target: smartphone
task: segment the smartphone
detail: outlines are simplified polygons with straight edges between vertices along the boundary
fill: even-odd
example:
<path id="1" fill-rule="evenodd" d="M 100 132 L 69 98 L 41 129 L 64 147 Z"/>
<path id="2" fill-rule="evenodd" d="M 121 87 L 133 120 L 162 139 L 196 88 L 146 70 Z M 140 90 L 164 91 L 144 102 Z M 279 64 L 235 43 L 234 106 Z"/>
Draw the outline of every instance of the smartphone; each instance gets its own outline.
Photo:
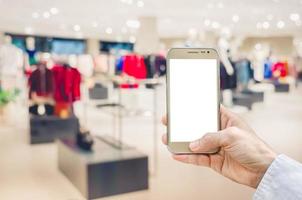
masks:
<path id="1" fill-rule="evenodd" d="M 190 142 L 200 138 L 209 132 L 217 132 L 220 128 L 220 90 L 219 67 L 219 57 L 217 52 L 215 49 L 207 48 L 173 48 L 169 50 L 167 57 L 167 113 L 168 149 L 175 154 L 189 154 L 193 153 L 189 147 Z M 200 152 L 203 153 L 216 153 L 219 149 L 214 149 L 207 152 Z"/>

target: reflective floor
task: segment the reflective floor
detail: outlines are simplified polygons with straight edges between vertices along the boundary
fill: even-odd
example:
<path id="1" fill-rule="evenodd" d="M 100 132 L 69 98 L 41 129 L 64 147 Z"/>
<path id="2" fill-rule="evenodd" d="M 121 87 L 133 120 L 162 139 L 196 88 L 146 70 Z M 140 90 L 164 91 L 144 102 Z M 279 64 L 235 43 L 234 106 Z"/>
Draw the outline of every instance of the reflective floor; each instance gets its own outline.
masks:
<path id="1" fill-rule="evenodd" d="M 41 199 L 46 200 L 79 200 L 84 199 L 74 186 L 57 170 L 56 144 L 29 145 L 27 133 L 28 127 L 28 119 L 25 106 L 21 104 L 12 105 L 4 112 L 7 117 L 1 118 L 0 135 L 0 199 L 7 199 L 12 200 L 16 199 L 31 200 Z M 127 144 L 134 145 L 140 150 L 150 155 L 150 190 L 103 198 L 110 200 L 135 200 L 188 199 L 193 200 L 208 199 L 213 200 L 228 199 L 232 200 L 241 199 L 251 199 L 254 190 L 230 181 L 208 169 L 184 164 L 173 161 L 164 145 L 159 142 L 161 133 L 165 132 L 165 128 L 160 123 L 160 116 L 157 122 L 158 136 L 157 163 L 155 167 L 153 152 L 153 118 L 146 116 L 134 116 L 123 119 L 123 139 Z M 302 86 L 288 94 L 266 93 L 265 103 L 255 105 L 252 111 L 241 114 L 253 127 L 259 135 L 279 153 L 284 153 L 302 162 Z M 110 113 L 109 109 L 98 109 L 92 106 L 86 107 L 86 119 L 84 113 L 83 107 L 80 102 L 76 111 L 81 117 L 81 121 L 95 134 L 109 134 L 114 135 L 113 126 L 114 119 Z M 136 94 L 136 103 L 144 110 L 150 110 L 152 106 L 153 90 L 143 90 Z M 159 88 L 157 97 L 158 103 L 158 117 L 165 112 L 164 88 Z"/>

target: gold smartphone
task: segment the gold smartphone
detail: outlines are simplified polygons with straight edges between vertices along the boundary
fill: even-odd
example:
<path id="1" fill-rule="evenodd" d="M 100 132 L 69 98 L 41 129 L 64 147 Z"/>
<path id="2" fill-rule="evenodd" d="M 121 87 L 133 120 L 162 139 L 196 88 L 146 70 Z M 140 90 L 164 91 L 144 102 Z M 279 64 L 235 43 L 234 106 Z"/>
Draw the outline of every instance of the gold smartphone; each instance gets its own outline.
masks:
<path id="1" fill-rule="evenodd" d="M 220 128 L 220 89 L 219 66 L 219 56 L 216 50 L 211 48 L 173 48 L 169 50 L 167 57 L 167 74 L 166 78 L 167 84 L 167 95 L 168 149 L 175 154 L 193 154 L 189 147 L 190 142 L 200 138 L 209 132 L 217 132 Z M 216 153 L 219 149 L 214 149 L 207 152 L 199 152 L 202 153 Z"/>

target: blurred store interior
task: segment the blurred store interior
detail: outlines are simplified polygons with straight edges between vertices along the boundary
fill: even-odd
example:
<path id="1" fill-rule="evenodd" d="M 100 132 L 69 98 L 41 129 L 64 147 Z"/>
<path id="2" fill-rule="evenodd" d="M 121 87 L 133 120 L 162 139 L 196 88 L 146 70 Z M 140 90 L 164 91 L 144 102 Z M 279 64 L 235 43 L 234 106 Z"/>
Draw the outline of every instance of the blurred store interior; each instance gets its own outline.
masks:
<path id="1" fill-rule="evenodd" d="M 164 0 L 91 0 L 87 1 L 75 0 L 29 0 L 25 1 L 11 0 L 0 0 L 0 139 L 0 199 L 13 200 L 17 199 L 32 200 L 63 200 L 102 199 L 115 200 L 212 199 L 251 199 L 255 190 L 232 182 L 209 169 L 184 164 L 174 161 L 167 149 L 161 142 L 161 135 L 167 131 L 160 121 L 166 110 L 166 52 L 173 47 L 209 47 L 217 49 L 221 55 L 220 74 L 222 103 L 243 117 L 267 143 L 278 152 L 286 154 L 302 162 L 302 86 L 302 0 Z"/>

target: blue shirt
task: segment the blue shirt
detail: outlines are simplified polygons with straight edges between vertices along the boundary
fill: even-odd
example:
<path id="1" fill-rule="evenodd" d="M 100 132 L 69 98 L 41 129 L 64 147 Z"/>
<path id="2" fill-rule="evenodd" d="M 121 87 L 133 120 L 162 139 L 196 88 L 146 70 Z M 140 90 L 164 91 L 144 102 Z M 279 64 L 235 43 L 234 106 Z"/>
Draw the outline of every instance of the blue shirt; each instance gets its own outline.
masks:
<path id="1" fill-rule="evenodd" d="M 268 169 L 261 181 L 258 187 L 254 196 L 253 200 L 298 200 L 302 199 L 302 165 L 294 160 L 284 155 L 279 155 L 273 162 Z"/>

